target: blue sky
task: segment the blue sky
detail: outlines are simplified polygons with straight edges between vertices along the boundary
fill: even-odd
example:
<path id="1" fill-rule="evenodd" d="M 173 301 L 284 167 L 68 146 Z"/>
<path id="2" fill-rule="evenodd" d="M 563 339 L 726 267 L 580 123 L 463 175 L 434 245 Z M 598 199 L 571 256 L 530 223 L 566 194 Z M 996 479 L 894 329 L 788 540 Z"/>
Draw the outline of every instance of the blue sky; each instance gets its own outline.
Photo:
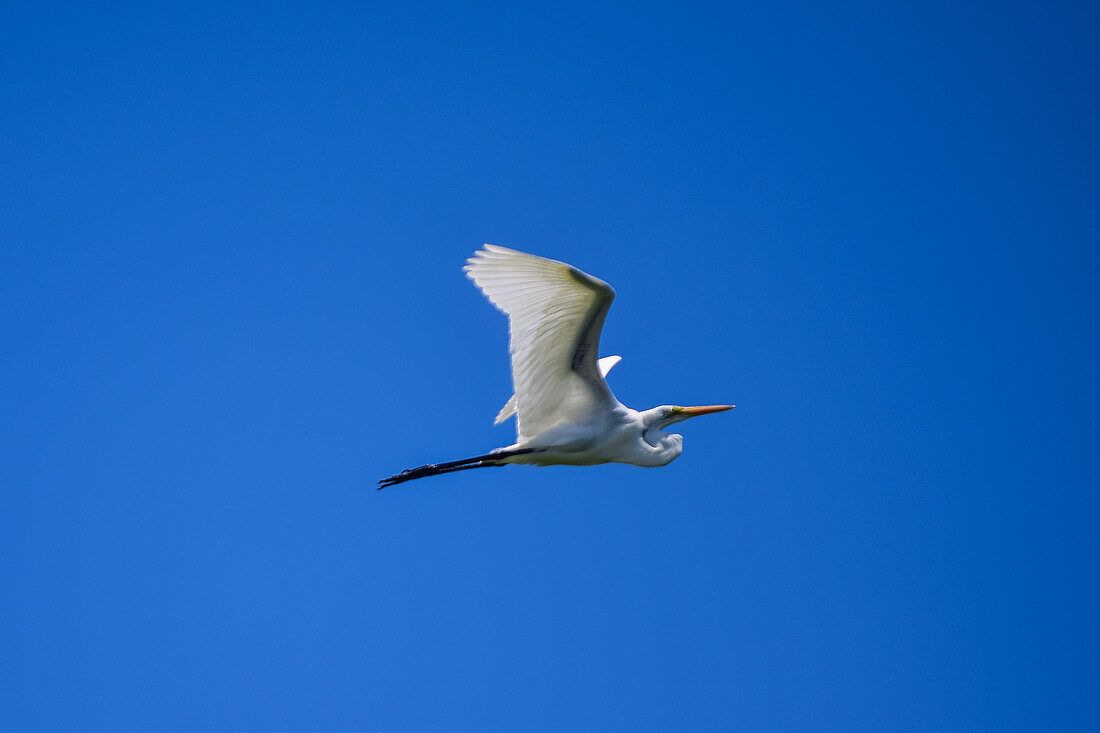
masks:
<path id="1" fill-rule="evenodd" d="M 12 730 L 1086 730 L 1100 726 L 1097 569 L 1099 173 L 1097 11 L 1082 4 L 775 3 L 518 7 L 514 4 L 15 7 L 0 25 L 0 404 L 4 418 L 0 446 L 0 705 Z M 685 455 L 662 470 L 619 466 L 471 471 L 374 491 L 374 480 L 412 465 L 477 454 L 513 439 L 491 420 L 510 392 L 505 323 L 461 274 L 463 260 L 484 241 L 565 260 L 609 282 L 619 291 L 604 332 L 603 353 L 624 355 L 609 383 L 627 405 L 737 403 L 738 410 L 685 423 Z"/>

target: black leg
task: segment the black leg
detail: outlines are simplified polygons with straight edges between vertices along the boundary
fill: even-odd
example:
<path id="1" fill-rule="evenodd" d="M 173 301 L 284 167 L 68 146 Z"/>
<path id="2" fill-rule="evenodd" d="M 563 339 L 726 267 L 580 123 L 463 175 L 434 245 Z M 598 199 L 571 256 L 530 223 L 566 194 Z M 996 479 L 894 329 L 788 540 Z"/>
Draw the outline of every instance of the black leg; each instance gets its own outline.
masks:
<path id="1" fill-rule="evenodd" d="M 420 472 L 410 472 L 409 475 L 399 474 L 379 481 L 378 490 L 384 488 L 418 478 L 477 468 L 490 467 L 503 467 L 508 464 L 500 463 L 494 463 L 482 461 L 477 463 L 450 467 L 446 468 L 437 467 L 433 470 Z M 421 468 L 426 469 L 430 467 L 426 466 Z"/>
<path id="2" fill-rule="evenodd" d="M 500 451 L 470 458 L 434 464 L 430 464 L 410 469 L 386 478 L 379 481 L 378 489 L 415 479 L 466 469 L 506 465 L 497 461 L 510 456 L 534 452 L 534 449 L 527 448 L 510 451 Z"/>

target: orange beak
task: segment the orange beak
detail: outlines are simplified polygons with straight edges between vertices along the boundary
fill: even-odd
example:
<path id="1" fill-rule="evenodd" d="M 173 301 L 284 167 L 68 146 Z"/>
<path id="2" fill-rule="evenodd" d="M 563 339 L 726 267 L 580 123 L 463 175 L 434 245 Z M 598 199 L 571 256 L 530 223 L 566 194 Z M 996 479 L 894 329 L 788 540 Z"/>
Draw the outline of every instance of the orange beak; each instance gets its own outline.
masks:
<path id="1" fill-rule="evenodd" d="M 675 412 L 686 417 L 691 417 L 718 412 L 734 409 L 735 405 L 711 405 L 707 406 L 678 407 Z"/>

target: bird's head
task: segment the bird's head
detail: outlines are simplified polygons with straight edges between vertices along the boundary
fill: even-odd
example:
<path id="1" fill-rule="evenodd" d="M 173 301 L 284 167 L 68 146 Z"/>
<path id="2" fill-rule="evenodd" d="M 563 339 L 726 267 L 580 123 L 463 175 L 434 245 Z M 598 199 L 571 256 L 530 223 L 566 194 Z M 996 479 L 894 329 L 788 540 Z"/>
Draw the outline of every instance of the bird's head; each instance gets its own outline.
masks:
<path id="1" fill-rule="evenodd" d="M 671 405 L 662 405 L 643 412 L 643 422 L 648 429 L 661 429 L 675 423 L 697 416 L 733 409 L 735 406 L 729 405 L 691 406 L 687 407 Z"/>

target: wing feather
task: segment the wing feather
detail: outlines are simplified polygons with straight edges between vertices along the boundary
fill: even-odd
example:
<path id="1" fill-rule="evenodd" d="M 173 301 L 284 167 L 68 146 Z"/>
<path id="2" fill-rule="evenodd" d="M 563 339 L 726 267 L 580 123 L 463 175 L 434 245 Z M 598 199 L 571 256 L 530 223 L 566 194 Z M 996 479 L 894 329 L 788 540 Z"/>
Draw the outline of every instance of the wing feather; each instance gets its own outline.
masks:
<path id="1" fill-rule="evenodd" d="M 487 244 L 468 260 L 464 270 L 490 301 L 509 317 L 512 372 L 516 400 L 517 432 L 520 440 L 529 439 L 562 422 L 583 420 L 595 410 L 612 406 L 616 401 L 605 381 L 597 360 L 600 333 L 615 292 L 609 285 L 567 264 L 494 245 Z M 497 420 L 506 418 L 507 405 Z"/>
<path id="2" fill-rule="evenodd" d="M 494 419 L 494 425 L 500 424 L 513 415 L 516 411 L 517 398 L 513 393 Z M 605 379 L 611 368 L 615 366 L 621 360 L 621 356 L 614 355 L 600 358 L 597 363 L 598 368 L 600 373 Z"/>

